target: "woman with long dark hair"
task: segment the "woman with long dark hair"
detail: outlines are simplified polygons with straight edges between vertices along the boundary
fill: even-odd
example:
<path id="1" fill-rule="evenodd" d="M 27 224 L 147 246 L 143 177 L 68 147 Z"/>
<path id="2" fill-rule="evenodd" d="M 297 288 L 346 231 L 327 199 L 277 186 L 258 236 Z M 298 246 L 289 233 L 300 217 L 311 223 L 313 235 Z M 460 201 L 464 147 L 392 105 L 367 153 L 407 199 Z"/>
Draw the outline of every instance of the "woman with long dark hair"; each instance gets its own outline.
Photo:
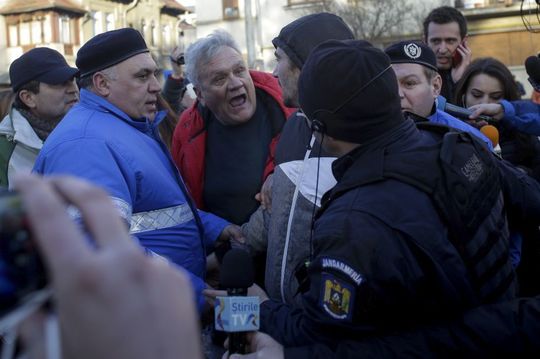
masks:
<path id="1" fill-rule="evenodd" d="M 455 103 L 465 107 L 483 103 L 497 103 L 504 99 L 510 101 L 519 100 L 520 96 L 512 74 L 504 64 L 493 58 L 479 58 L 470 64 L 457 85 L 455 96 Z M 510 128 L 498 122 L 495 126 L 499 129 L 501 153 L 503 158 L 526 172 L 537 180 L 540 180 L 540 142 L 536 136 L 528 135 Z"/>

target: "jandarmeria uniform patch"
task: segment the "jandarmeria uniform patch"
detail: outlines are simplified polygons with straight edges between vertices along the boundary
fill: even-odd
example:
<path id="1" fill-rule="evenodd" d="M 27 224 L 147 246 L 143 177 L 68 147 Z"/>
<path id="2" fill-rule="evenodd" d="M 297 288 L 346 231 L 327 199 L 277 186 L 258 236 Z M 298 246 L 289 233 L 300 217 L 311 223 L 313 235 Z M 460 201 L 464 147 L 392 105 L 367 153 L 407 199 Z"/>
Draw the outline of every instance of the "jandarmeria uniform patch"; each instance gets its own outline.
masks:
<path id="1" fill-rule="evenodd" d="M 322 285 L 320 298 L 320 304 L 324 311 L 330 315 L 333 319 L 350 321 L 352 318 L 352 314 L 355 292 L 354 286 L 328 273 L 322 273 Z"/>
<path id="2" fill-rule="evenodd" d="M 362 283 L 364 279 L 362 275 L 355 270 L 350 266 L 342 261 L 331 258 L 322 258 L 321 265 L 323 269 L 331 269 L 336 270 L 341 272 L 347 276 L 358 285 Z"/>

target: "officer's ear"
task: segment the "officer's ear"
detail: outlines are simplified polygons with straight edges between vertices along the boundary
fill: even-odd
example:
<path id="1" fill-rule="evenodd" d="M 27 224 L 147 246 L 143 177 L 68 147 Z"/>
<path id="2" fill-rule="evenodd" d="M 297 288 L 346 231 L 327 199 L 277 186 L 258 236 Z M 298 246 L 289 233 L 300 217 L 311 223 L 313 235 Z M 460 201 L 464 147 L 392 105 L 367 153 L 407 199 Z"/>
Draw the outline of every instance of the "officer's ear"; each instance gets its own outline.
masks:
<path id="1" fill-rule="evenodd" d="M 442 87 L 442 78 L 437 72 L 432 78 L 430 82 L 433 98 L 435 99 L 440 95 Z"/>

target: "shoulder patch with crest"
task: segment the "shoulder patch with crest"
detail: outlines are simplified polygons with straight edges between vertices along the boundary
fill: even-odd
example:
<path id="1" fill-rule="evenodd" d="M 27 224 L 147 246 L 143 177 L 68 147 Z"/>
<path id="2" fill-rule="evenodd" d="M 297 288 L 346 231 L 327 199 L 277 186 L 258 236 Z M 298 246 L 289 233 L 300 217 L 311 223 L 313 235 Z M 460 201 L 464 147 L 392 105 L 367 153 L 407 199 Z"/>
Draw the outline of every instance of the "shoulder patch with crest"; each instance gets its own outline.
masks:
<path id="1" fill-rule="evenodd" d="M 355 293 L 355 287 L 345 281 L 330 274 L 322 272 L 322 286 L 319 304 L 328 315 L 337 320 L 342 320 L 351 321 L 353 309 Z"/>

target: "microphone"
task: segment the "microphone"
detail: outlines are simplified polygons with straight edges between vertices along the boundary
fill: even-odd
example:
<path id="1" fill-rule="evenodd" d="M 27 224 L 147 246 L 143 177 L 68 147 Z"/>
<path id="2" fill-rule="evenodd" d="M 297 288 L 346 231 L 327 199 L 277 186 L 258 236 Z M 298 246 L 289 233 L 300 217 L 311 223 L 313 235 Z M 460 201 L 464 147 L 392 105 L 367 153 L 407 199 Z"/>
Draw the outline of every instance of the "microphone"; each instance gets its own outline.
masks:
<path id="1" fill-rule="evenodd" d="M 493 148 L 497 147 L 497 146 L 499 142 L 499 132 L 497 128 L 495 126 L 491 125 L 485 125 L 480 128 L 480 132 L 483 134 L 492 142 Z"/>
<path id="2" fill-rule="evenodd" d="M 444 112 L 445 112 L 455 117 L 460 119 L 469 120 L 469 116 L 474 112 L 471 110 L 451 104 L 447 102 L 444 107 Z M 481 115 L 477 117 L 477 120 L 483 120 L 487 122 L 494 122 L 494 120 L 491 116 Z"/>
<path id="3" fill-rule="evenodd" d="M 526 71 L 529 77 L 528 79 L 535 91 L 540 92 L 540 58 L 536 56 L 531 56 L 526 59 L 525 64 Z"/>
<path id="4" fill-rule="evenodd" d="M 246 332 L 258 330 L 260 320 L 259 309 L 259 297 L 247 296 L 247 289 L 254 283 L 254 275 L 252 259 L 248 252 L 242 249 L 232 249 L 224 255 L 220 276 L 221 287 L 227 290 L 228 297 L 216 297 L 215 310 L 215 326 L 216 330 L 227 332 L 229 339 L 229 354 L 237 353 L 242 354 L 246 353 L 247 345 Z"/>

